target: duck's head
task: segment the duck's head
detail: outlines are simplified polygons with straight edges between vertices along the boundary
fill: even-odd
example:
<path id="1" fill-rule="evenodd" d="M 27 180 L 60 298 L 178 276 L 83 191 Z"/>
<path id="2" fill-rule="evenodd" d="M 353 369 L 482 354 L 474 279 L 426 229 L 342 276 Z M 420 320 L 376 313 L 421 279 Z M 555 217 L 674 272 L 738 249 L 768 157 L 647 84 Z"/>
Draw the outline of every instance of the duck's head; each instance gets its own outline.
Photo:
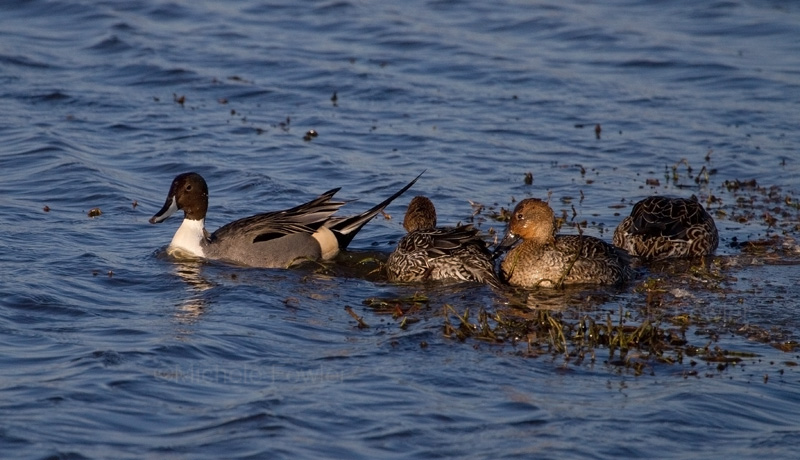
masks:
<path id="1" fill-rule="evenodd" d="M 185 219 L 196 220 L 201 220 L 205 218 L 208 205 L 208 188 L 206 183 L 202 176 L 193 172 L 177 175 L 172 183 L 165 203 L 161 210 L 156 213 L 149 221 L 152 224 L 159 223 L 163 221 L 178 210 L 183 210 L 185 214 Z"/>
<path id="2" fill-rule="evenodd" d="M 410 201 L 405 214 L 403 225 L 407 232 L 411 232 L 421 230 L 429 230 L 436 227 L 437 221 L 435 208 L 431 200 L 424 196 L 416 196 Z"/>
<path id="3" fill-rule="evenodd" d="M 532 241 L 543 245 L 554 242 L 555 228 L 555 217 L 553 211 L 547 203 L 541 200 L 533 198 L 529 198 L 521 201 L 517 204 L 512 213 L 505 236 L 497 247 L 496 252 L 506 249 L 512 246 L 520 239 Z"/>

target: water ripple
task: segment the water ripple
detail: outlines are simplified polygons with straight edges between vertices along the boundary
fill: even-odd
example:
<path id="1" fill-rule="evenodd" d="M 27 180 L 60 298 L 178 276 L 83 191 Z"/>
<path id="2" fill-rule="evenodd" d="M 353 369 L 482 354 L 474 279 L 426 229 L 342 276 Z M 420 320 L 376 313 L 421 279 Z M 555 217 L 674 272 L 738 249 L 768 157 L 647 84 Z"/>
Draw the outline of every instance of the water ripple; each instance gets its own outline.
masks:
<path id="1" fill-rule="evenodd" d="M 741 263 L 739 240 L 797 236 L 797 103 L 792 97 L 800 88 L 799 10 L 788 2 L 554 2 L 413 0 L 409 3 L 326 1 L 303 5 L 246 0 L 241 3 L 8 1 L 0 4 L 0 98 L 7 115 L 0 122 L 0 386 L 0 455 L 4 458 L 236 458 L 603 457 L 792 456 L 793 416 L 799 406 L 795 356 L 735 331 L 711 344 L 754 354 L 721 372 L 714 363 L 649 363 L 653 375 L 634 376 L 604 361 L 563 365 L 560 354 L 529 356 L 524 345 L 443 338 L 444 305 L 492 312 L 510 302 L 582 316 L 586 309 L 612 315 L 645 302 L 634 289 L 603 293 L 504 296 L 482 286 L 395 286 L 374 272 L 402 234 L 405 195 L 363 229 L 341 261 L 291 271 L 246 269 L 219 263 L 178 263 L 163 251 L 179 224 L 177 216 L 158 226 L 148 224 L 178 172 L 199 171 L 210 184 L 209 230 L 253 213 L 288 208 L 338 186 L 345 216 L 367 209 L 426 169 L 411 193 L 432 196 L 442 224 L 471 223 L 500 234 L 506 225 L 489 217 L 528 195 L 548 199 L 566 227 L 606 239 L 635 199 L 653 194 L 696 195 L 710 203 L 723 239 L 717 259 L 736 266 L 736 279 L 723 282 L 723 292 L 693 292 L 699 316 L 712 312 L 794 339 L 799 328 L 792 302 L 799 292 L 788 267 L 757 253 Z M 364 305 L 365 298 L 401 299 L 425 296 L 410 324 Z M 758 183 L 746 191 L 729 189 L 736 180 Z M 360 328 L 345 306 L 370 326 Z M 303 140 L 311 128 L 320 136 Z"/>

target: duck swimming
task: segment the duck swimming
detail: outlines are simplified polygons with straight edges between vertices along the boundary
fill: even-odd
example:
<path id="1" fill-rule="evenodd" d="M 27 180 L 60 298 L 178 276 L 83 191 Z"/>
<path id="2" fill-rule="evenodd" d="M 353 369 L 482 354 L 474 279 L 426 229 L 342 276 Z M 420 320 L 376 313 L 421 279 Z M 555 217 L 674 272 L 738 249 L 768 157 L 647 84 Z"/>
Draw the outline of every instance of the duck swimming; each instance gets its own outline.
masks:
<path id="1" fill-rule="evenodd" d="M 177 175 L 171 185 L 165 204 L 149 221 L 153 224 L 162 222 L 178 210 L 184 210 L 184 219 L 168 247 L 168 251 L 177 255 L 219 260 L 247 266 L 270 268 L 285 268 L 303 260 L 327 260 L 336 256 L 340 250 L 345 249 L 359 230 L 390 203 L 406 191 L 417 181 L 421 174 L 397 192 L 379 204 L 363 213 L 350 217 L 334 217 L 333 215 L 345 202 L 331 200 L 339 188 L 333 189 L 308 202 L 289 209 L 258 214 L 229 223 L 210 234 L 205 230 L 204 223 L 208 207 L 208 186 L 200 174 L 191 172 Z"/>
<path id="2" fill-rule="evenodd" d="M 492 258 L 486 243 L 479 235 L 479 231 L 470 225 L 446 228 L 436 227 L 437 221 L 435 208 L 430 199 L 424 196 L 416 196 L 410 201 L 405 216 L 403 225 L 408 233 L 399 240 L 396 250 L 389 256 L 385 267 L 390 281 L 409 282 L 420 282 L 429 280 L 448 281 L 469 281 L 499 285 L 494 269 Z"/>
<path id="3" fill-rule="evenodd" d="M 615 230 L 612 243 L 633 255 L 648 260 L 658 260 L 670 258 L 706 256 L 714 252 L 719 243 L 718 233 L 713 219 L 696 199 L 671 198 L 660 196 L 651 196 L 636 203 L 629 216 L 624 218 Z"/>
<path id="4" fill-rule="evenodd" d="M 501 279 L 514 286 L 529 287 L 558 287 L 575 284 L 595 284 L 610 285 L 623 283 L 633 278 L 634 272 L 630 267 L 627 253 L 595 237 L 583 235 L 556 235 L 554 212 L 546 202 L 533 198 L 529 198 L 519 202 L 513 211 L 506 235 L 497 248 L 496 253 L 512 246 L 501 265 Z M 519 239 L 523 239 L 520 244 L 513 246 Z"/>

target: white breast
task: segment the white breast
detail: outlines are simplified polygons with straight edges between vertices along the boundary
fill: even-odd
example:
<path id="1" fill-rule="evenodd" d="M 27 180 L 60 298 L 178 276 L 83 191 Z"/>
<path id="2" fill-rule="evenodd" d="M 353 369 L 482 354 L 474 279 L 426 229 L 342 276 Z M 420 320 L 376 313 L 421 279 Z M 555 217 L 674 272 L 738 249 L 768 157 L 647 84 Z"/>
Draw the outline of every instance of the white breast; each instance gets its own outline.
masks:
<path id="1" fill-rule="evenodd" d="M 181 225 L 175 234 L 169 246 L 168 251 L 172 252 L 179 251 L 195 257 L 206 257 L 200 242 L 204 239 L 204 219 L 196 220 L 184 219 Z"/>

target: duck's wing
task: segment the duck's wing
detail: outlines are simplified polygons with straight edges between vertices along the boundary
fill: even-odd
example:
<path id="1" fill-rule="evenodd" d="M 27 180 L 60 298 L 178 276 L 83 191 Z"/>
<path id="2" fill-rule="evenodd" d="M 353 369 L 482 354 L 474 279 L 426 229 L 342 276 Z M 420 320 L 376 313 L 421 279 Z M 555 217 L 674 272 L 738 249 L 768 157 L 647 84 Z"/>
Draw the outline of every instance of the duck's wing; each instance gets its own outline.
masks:
<path id="1" fill-rule="evenodd" d="M 631 234 L 649 237 L 663 237 L 673 240 L 691 240 L 690 229 L 699 227 L 704 228 L 714 227 L 713 220 L 695 198 L 689 199 L 654 196 L 645 199 L 636 204 L 631 212 L 632 224 Z"/>
<path id="2" fill-rule="evenodd" d="M 474 247 L 484 253 L 489 255 L 486 242 L 479 236 L 479 231 L 471 225 L 464 225 L 464 226 L 445 228 L 436 228 L 432 230 L 421 231 L 429 236 L 432 244 L 427 248 L 430 256 L 434 257 L 438 255 L 447 255 L 468 247 Z"/>
<path id="3" fill-rule="evenodd" d="M 341 189 L 337 188 L 329 191 L 310 201 L 286 210 L 263 213 L 255 215 L 229 223 L 215 231 L 210 238 L 212 240 L 225 238 L 233 235 L 237 236 L 244 235 L 254 243 L 282 237 L 288 235 L 299 233 L 313 234 L 317 229 L 326 223 L 337 210 L 347 203 L 343 201 L 332 201 L 333 196 Z"/>
<path id="4" fill-rule="evenodd" d="M 554 247 L 568 257 L 577 254 L 579 258 L 593 260 L 597 259 L 618 258 L 627 257 L 627 253 L 623 250 L 595 237 L 587 235 L 578 235 L 558 234 L 555 239 Z"/>
<path id="5" fill-rule="evenodd" d="M 615 284 L 633 279 L 635 272 L 630 268 L 631 258 L 628 251 L 610 244 L 598 238 L 586 235 L 557 235 L 555 242 L 555 248 L 565 256 L 572 265 L 570 276 L 598 282 L 602 284 Z"/>
<path id="6" fill-rule="evenodd" d="M 683 200 L 676 200 L 664 197 L 654 196 L 642 200 L 635 205 L 631 213 L 631 234 L 646 237 L 666 237 L 678 239 L 684 238 L 686 230 L 685 220 L 686 206 Z"/>
<path id="7" fill-rule="evenodd" d="M 485 283 L 498 287 L 500 283 L 495 273 L 492 255 L 488 248 L 488 244 L 480 237 L 479 231 L 470 225 L 451 228 L 436 228 L 431 230 L 417 231 L 415 240 L 426 242 L 425 248 L 428 257 L 432 260 L 431 264 L 440 274 L 445 274 L 449 277 L 469 281 L 475 281 Z"/>

